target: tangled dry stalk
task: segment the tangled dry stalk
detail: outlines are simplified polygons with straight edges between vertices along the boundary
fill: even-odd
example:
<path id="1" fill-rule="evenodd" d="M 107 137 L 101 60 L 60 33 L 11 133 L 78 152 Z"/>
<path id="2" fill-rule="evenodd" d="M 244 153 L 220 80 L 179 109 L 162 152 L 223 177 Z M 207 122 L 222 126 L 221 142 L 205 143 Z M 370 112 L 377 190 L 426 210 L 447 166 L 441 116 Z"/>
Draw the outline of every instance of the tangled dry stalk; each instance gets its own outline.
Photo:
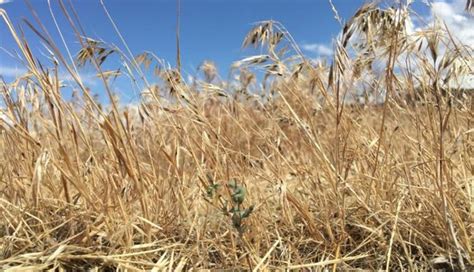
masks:
<path id="1" fill-rule="evenodd" d="M 154 54 L 147 52 L 137 56 L 86 37 L 73 8 L 58 1 L 83 48 L 74 62 L 71 55 L 64 56 L 41 23 L 26 23 L 48 47 L 55 61 L 48 65 L 39 63 L 4 11 L 0 12 L 22 55 L 29 73 L 11 83 L 0 83 L 4 112 L 0 121 L 0 269 L 62 269 L 177 270 L 225 268 L 234 269 L 313 269 L 424 270 L 436 268 L 457 270 L 473 268 L 474 155 L 473 92 L 455 83 L 473 74 L 472 48 L 457 41 L 441 23 L 415 33 L 408 33 L 404 25 L 411 11 L 406 5 L 385 10 L 373 4 L 364 5 L 345 26 L 335 46 L 335 55 L 330 64 L 316 64 L 305 58 L 288 32 L 278 22 L 268 21 L 257 25 L 244 40 L 244 46 L 264 47 L 266 54 L 250 57 L 234 63 L 229 81 L 222 80 L 211 61 L 200 66 L 201 75 L 186 83 L 177 70 L 167 68 Z M 124 62 L 123 70 L 147 87 L 138 106 L 122 106 L 109 87 L 110 77 L 122 76 L 119 71 L 103 71 L 101 64 L 114 54 Z M 79 64 L 93 66 L 102 80 L 110 100 L 102 106 L 81 80 Z M 64 83 L 58 72 L 59 67 L 68 71 L 75 82 Z M 66 100 L 61 92 L 69 85 L 77 92 L 72 100 Z M 154 72 L 157 84 L 150 84 L 147 71 Z"/>

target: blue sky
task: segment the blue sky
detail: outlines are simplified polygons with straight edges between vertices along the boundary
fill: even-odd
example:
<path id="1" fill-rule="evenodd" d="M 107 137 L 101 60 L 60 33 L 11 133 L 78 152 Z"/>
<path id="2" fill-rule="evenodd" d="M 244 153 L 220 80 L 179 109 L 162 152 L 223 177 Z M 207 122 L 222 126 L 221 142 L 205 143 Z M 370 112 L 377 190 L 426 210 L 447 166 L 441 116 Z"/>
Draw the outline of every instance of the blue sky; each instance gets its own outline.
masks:
<path id="1" fill-rule="evenodd" d="M 270 19 L 279 21 L 287 28 L 309 57 L 317 57 L 330 54 L 332 40 L 337 36 L 341 27 L 335 19 L 328 0 L 181 0 L 181 43 L 183 71 L 192 75 L 203 60 L 209 59 L 214 61 L 221 72 L 225 72 L 232 62 L 255 52 L 240 49 L 243 38 L 255 22 Z M 176 51 L 175 46 L 176 4 L 175 0 L 104 0 L 106 5 L 133 53 L 137 54 L 147 50 L 152 52 L 174 65 Z M 88 36 L 123 47 L 106 16 L 98 0 L 72 0 Z M 23 0 L 0 0 L 0 8 L 5 9 L 16 27 L 20 26 L 24 28 L 26 37 L 30 42 L 35 53 L 44 55 L 46 51 L 35 36 L 20 19 L 24 18 L 33 21 L 30 11 Z M 60 41 L 53 23 L 46 0 L 31 0 L 32 5 L 47 28 L 58 42 Z M 52 0 L 52 7 L 69 45 L 74 54 L 79 48 L 73 34 L 56 1 Z M 0 72 L 7 80 L 16 75 L 16 67 L 21 67 L 20 63 L 0 49 Z M 332 0 L 342 19 L 348 19 L 364 1 L 360 0 Z M 3 20 L 0 24 L 0 48 L 11 52 L 16 48 Z M 416 1 L 414 8 L 423 14 L 430 13 L 420 1 Z M 119 81 L 116 89 L 127 89 L 125 83 Z M 450 5 L 455 2 L 437 0 Z"/>
<path id="2" fill-rule="evenodd" d="M 195 69 L 204 59 L 213 59 L 220 66 L 229 66 L 231 62 L 247 53 L 240 50 L 242 39 L 255 22 L 268 19 L 273 19 L 282 22 L 300 44 L 312 44 L 317 43 L 329 45 L 332 39 L 338 32 L 340 27 L 334 17 L 327 0 L 242 0 L 238 1 L 234 0 L 181 0 L 181 39 L 183 66 L 185 70 Z M 137 53 L 146 50 L 152 51 L 173 64 L 175 57 L 175 39 L 176 3 L 172 0 L 134 0 L 105 0 L 106 5 L 133 52 Z M 120 45 L 119 39 L 115 34 L 98 1 L 94 0 L 84 0 L 82 1 L 73 1 L 75 7 L 89 36 Z M 21 17 L 32 18 L 26 5 L 22 0 L 17 0 L 3 5 L 13 22 L 20 22 Z M 360 0 L 334 0 L 341 17 L 348 18 L 364 2 Z M 37 0 L 31 2 L 48 29 L 55 33 L 46 1 Z M 61 26 L 70 34 L 69 41 L 73 41 L 73 35 L 62 15 L 59 6 L 52 2 L 53 9 L 57 15 Z M 14 47 L 7 31 L 1 31 L 0 46 L 9 49 Z M 10 61 L 2 55 L 2 61 Z M 34 40 L 34 35 L 26 35 Z"/>

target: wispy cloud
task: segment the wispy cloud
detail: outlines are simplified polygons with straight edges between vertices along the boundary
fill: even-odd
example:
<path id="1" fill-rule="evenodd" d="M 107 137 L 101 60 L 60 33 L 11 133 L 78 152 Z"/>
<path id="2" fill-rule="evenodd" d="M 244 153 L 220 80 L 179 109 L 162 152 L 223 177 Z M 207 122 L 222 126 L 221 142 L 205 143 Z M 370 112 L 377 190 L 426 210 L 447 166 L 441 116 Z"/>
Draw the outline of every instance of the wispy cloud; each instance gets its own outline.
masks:
<path id="1" fill-rule="evenodd" d="M 24 75 L 28 72 L 26 69 L 17 67 L 9 66 L 1 66 L 0 64 L 0 76 L 7 78 L 5 79 L 13 78 L 17 78 Z M 95 74 L 87 73 L 82 73 L 79 75 L 85 85 L 96 86 L 97 84 L 99 79 Z M 64 72 L 60 72 L 59 74 L 59 78 L 65 82 L 69 83 L 73 83 L 75 82 L 73 77 L 68 73 Z"/>
<path id="2" fill-rule="evenodd" d="M 25 74 L 27 71 L 23 68 L 14 67 L 8 66 L 0 66 L 0 76 L 7 77 L 18 77 Z M 0 1 L 4 1 L 5 0 L 0 0 Z"/>
<path id="3" fill-rule="evenodd" d="M 96 75 L 87 73 L 82 74 L 81 72 L 79 75 L 81 79 L 84 84 L 92 86 L 96 86 L 98 83 L 99 79 Z M 60 75 L 59 73 L 59 78 L 66 82 L 71 83 L 75 83 L 75 81 L 73 77 L 68 73 L 61 73 Z"/>
<path id="4" fill-rule="evenodd" d="M 313 53 L 319 56 L 330 56 L 333 54 L 333 50 L 330 45 L 319 43 L 305 43 L 301 45 L 301 47 L 302 49 L 308 52 Z"/>
<path id="5" fill-rule="evenodd" d="M 0 6 L 1 4 L 5 4 L 13 1 L 10 0 L 0 0 Z"/>

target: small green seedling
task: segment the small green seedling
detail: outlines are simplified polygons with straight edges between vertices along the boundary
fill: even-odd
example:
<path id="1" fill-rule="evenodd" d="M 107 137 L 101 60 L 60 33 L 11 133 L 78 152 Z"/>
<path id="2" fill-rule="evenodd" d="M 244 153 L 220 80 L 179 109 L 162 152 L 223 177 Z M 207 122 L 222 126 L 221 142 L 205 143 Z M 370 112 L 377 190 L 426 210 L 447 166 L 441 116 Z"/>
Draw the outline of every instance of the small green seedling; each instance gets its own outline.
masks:
<path id="1" fill-rule="evenodd" d="M 209 203 L 213 203 L 220 202 L 222 211 L 226 216 L 230 216 L 233 226 L 241 235 L 244 231 L 243 220 L 249 217 L 254 210 L 254 206 L 252 205 L 247 208 L 242 208 L 242 205 L 245 199 L 246 193 L 245 188 L 238 184 L 235 179 L 230 180 L 227 185 L 230 191 L 231 200 L 231 206 L 229 209 L 229 202 L 223 196 L 220 191 L 221 185 L 215 182 L 211 179 L 209 180 L 212 182 L 206 189 L 205 198 Z M 213 199 L 217 202 L 210 201 Z"/>
<path id="2" fill-rule="evenodd" d="M 237 184 L 236 180 L 233 179 L 227 184 L 231 191 L 231 195 L 233 204 L 232 208 L 228 211 L 233 215 L 231 217 L 233 226 L 238 230 L 241 235 L 244 231 L 244 228 L 242 222 L 243 219 L 248 218 L 253 211 L 254 207 L 253 205 L 245 209 L 242 209 L 241 206 L 245 198 L 246 194 L 245 188 Z"/>

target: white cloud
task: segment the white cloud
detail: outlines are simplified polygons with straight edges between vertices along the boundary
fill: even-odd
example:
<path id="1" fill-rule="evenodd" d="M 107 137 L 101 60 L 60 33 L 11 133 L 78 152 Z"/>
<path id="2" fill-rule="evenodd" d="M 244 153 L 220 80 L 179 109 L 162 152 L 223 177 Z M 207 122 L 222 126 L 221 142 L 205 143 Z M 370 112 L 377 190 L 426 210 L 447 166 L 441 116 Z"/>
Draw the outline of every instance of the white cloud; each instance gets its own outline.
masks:
<path id="1" fill-rule="evenodd" d="M 443 29 L 445 24 L 450 33 L 456 41 L 461 43 L 467 47 L 474 48 L 474 16 L 465 11 L 466 4 L 466 0 L 435 0 L 430 3 L 426 2 L 430 9 L 430 14 L 420 17 L 412 15 L 406 23 L 408 38 L 413 44 L 420 36 L 424 36 L 423 32 L 432 28 L 436 21 L 440 22 Z M 474 88 L 474 74 L 465 71 L 457 79 L 452 78 L 448 84 L 454 88 Z M 438 54 L 440 57 L 445 54 L 447 49 L 445 44 L 438 44 Z M 474 67 L 474 62 L 471 60 L 467 65 L 466 70 L 473 71 Z M 463 66 L 467 63 L 457 64 L 457 66 Z M 404 55 L 401 59 L 405 59 L 408 55 Z M 441 58 L 437 58 L 439 63 Z M 465 61 L 469 62 L 466 58 Z"/>
<path id="2" fill-rule="evenodd" d="M 466 0 L 456 0 L 450 1 L 444 0 L 440 0 L 434 2 L 431 7 L 432 14 L 430 19 L 438 18 L 445 22 L 451 34 L 461 41 L 464 44 L 468 46 L 474 46 L 474 16 L 468 14 L 464 11 L 465 5 Z"/>
<path id="3" fill-rule="evenodd" d="M 0 0 L 0 5 L 3 4 L 5 4 L 11 2 L 11 0 Z"/>
<path id="4" fill-rule="evenodd" d="M 329 56 L 333 54 L 333 49 L 328 45 L 320 43 L 306 43 L 301 45 L 302 49 L 309 52 L 314 53 L 320 56 Z"/>
<path id="5" fill-rule="evenodd" d="M 438 0 L 433 3 L 431 7 L 431 16 L 428 20 L 432 21 L 437 18 L 443 21 L 446 25 L 451 34 L 463 44 L 472 48 L 474 48 L 474 16 L 469 14 L 465 10 L 466 4 L 466 0 Z M 459 78 L 457 82 L 451 82 L 452 85 L 467 88 L 474 88 L 474 76 L 471 74 Z"/>

